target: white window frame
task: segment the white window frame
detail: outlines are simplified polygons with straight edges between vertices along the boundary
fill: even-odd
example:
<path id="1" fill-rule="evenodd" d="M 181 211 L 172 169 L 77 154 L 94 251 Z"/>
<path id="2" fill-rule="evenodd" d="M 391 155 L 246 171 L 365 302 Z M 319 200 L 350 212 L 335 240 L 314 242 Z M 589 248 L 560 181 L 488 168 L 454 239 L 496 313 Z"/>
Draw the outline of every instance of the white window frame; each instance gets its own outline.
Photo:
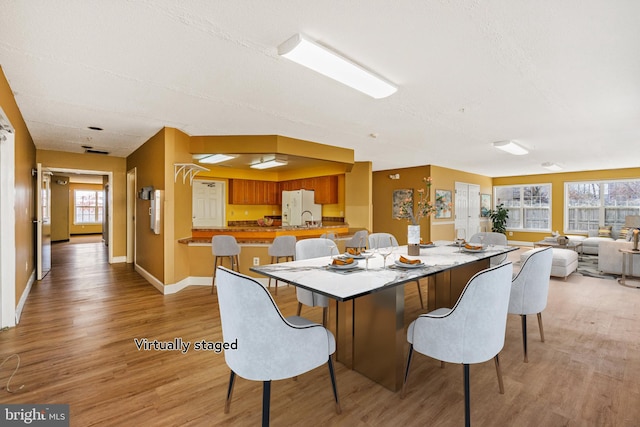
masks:
<path id="1" fill-rule="evenodd" d="M 569 203 L 569 186 L 572 184 L 597 184 L 599 187 L 599 198 L 600 202 L 599 206 L 593 208 L 598 210 L 598 227 L 615 224 L 606 224 L 606 209 L 615 209 L 615 207 L 605 205 L 605 196 L 604 185 L 606 184 L 620 182 L 640 182 L 640 179 L 636 178 L 630 178 L 628 179 L 600 180 L 568 181 L 564 183 L 564 227 L 565 233 L 589 233 L 590 230 L 574 229 L 569 228 L 569 212 L 570 208 Z M 620 209 L 634 209 L 634 206 L 625 206 Z M 640 205 L 636 208 L 640 209 Z M 573 208 L 580 208 L 578 207 L 570 207 Z"/>
<path id="2" fill-rule="evenodd" d="M 520 210 L 520 219 L 518 227 L 508 226 L 506 230 L 534 232 L 551 232 L 552 223 L 552 193 L 553 187 L 551 183 L 531 183 L 529 184 L 520 184 L 496 186 L 493 187 L 493 200 L 494 208 L 502 202 L 498 202 L 497 190 L 503 188 L 518 188 L 520 192 L 520 200 L 524 201 L 524 187 L 540 187 L 544 186 L 548 187 L 549 201 L 548 207 L 527 207 L 523 205 L 518 207 L 504 206 L 511 212 L 515 210 Z M 547 218 L 548 228 L 526 228 L 523 223 L 525 216 L 525 210 L 534 208 L 537 209 L 546 209 L 548 213 L 548 220 Z"/>
<path id="3" fill-rule="evenodd" d="M 78 188 L 74 189 L 73 200 L 73 221 L 74 225 L 100 225 L 103 223 L 104 213 L 104 191 L 100 190 L 86 189 Z M 77 196 L 78 192 L 92 192 L 96 194 L 95 215 L 94 221 L 82 221 L 78 220 L 77 211 L 78 207 L 82 208 L 84 206 L 78 206 L 77 203 L 78 198 Z M 102 196 L 102 205 L 98 204 L 100 193 Z M 102 215 L 98 214 L 102 211 Z"/>

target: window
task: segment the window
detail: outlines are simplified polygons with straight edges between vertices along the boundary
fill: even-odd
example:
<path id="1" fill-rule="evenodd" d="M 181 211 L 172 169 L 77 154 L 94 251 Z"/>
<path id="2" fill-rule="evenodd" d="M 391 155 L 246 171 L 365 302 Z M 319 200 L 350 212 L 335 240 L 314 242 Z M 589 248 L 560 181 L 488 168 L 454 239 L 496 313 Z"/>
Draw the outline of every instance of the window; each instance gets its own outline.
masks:
<path id="1" fill-rule="evenodd" d="M 515 229 L 531 231 L 550 231 L 551 223 L 551 184 L 536 184 L 538 185 L 518 186 L 502 186 L 494 187 L 494 195 L 495 205 L 504 204 L 504 207 L 509 210 L 509 217 L 506 225 L 508 229 Z"/>
<path id="2" fill-rule="evenodd" d="M 565 184 L 565 230 L 569 232 L 580 232 L 587 233 L 591 230 L 596 230 L 601 226 L 612 226 L 615 230 L 624 226 L 626 215 L 640 215 L 640 180 L 622 181 L 569 182 Z"/>
<path id="3" fill-rule="evenodd" d="M 74 224 L 101 224 L 103 221 L 103 191 L 83 190 L 74 190 L 74 212 Z"/>

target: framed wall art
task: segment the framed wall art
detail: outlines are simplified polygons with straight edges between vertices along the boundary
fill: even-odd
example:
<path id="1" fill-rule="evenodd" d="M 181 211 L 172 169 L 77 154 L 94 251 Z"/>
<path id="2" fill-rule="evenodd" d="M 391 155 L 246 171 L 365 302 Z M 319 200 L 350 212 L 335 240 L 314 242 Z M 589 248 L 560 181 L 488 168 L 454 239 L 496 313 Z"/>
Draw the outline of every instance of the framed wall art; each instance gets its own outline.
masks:
<path id="1" fill-rule="evenodd" d="M 392 219 L 398 219 L 409 218 L 409 214 L 401 212 L 401 204 L 407 199 L 411 200 L 410 207 L 413 210 L 413 202 L 412 204 L 413 196 L 413 189 L 397 189 L 393 191 L 392 208 Z"/>
<path id="2" fill-rule="evenodd" d="M 436 207 L 435 218 L 439 219 L 442 218 L 451 218 L 452 214 L 452 192 L 449 190 L 443 190 L 435 189 L 435 205 Z"/>
<path id="3" fill-rule="evenodd" d="M 481 205 L 480 209 L 481 217 L 487 218 L 490 216 L 491 208 L 491 195 L 489 194 L 481 194 Z"/>

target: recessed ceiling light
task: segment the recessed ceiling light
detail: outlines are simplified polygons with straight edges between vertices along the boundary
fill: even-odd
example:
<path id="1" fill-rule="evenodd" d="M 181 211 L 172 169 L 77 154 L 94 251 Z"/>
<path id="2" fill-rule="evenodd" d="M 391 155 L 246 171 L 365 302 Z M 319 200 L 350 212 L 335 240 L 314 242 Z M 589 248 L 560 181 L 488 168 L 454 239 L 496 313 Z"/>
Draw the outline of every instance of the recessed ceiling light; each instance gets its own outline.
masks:
<path id="1" fill-rule="evenodd" d="M 377 99 L 389 96 L 397 91 L 397 87 L 391 83 L 328 49 L 314 42 L 302 34 L 296 34 L 278 47 L 278 54 L 297 63 Z"/>
<path id="2" fill-rule="evenodd" d="M 103 129 L 104 128 L 93 126 L 89 126 L 88 129 L 98 131 L 102 131 Z"/>
<path id="3" fill-rule="evenodd" d="M 236 155 L 224 154 L 215 154 L 204 157 L 198 160 L 201 163 L 210 164 L 214 164 L 222 162 L 236 158 Z"/>
<path id="4" fill-rule="evenodd" d="M 494 142 L 492 145 L 496 148 L 514 155 L 523 155 L 528 154 L 528 150 L 512 140 L 507 140 L 503 141 Z"/>

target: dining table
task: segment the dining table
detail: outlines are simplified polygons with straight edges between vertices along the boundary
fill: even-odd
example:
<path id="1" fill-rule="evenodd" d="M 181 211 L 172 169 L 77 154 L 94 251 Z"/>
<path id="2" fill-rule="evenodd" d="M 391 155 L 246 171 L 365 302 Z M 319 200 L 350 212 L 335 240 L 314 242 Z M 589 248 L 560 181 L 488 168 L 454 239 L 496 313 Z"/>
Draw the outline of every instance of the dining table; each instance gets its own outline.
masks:
<path id="1" fill-rule="evenodd" d="M 386 260 L 380 255 L 386 251 L 374 251 L 370 258 L 346 253 L 324 257 L 251 267 L 250 270 L 261 275 L 327 296 L 329 303 L 326 326 L 336 337 L 336 360 L 393 391 L 399 391 L 402 385 L 406 343 L 404 314 L 405 308 L 404 284 L 418 280 L 427 293 L 425 312 L 444 307 L 453 308 L 469 279 L 476 273 L 490 267 L 490 258 L 495 257 L 505 258 L 506 254 L 519 248 L 512 246 L 486 245 L 480 248 L 467 248 L 448 241 L 438 241 L 428 245 L 421 245 L 419 255 L 407 256 L 407 246 L 396 246 Z M 334 265 L 334 259 L 344 260 L 350 257 L 354 259 L 345 265 Z M 409 260 L 414 264 L 402 262 Z"/>

